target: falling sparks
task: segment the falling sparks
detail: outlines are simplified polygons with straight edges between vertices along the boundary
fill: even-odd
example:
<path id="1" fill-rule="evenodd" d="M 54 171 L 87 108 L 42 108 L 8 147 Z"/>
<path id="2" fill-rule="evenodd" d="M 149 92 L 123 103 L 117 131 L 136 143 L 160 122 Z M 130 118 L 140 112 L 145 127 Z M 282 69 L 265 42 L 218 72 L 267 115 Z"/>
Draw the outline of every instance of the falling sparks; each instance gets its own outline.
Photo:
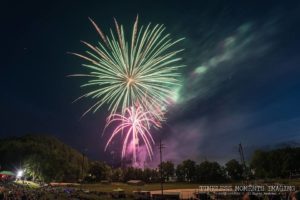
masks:
<path id="1" fill-rule="evenodd" d="M 133 163 L 136 163 L 137 159 L 137 151 L 140 144 L 140 140 L 143 142 L 147 150 L 148 156 L 151 158 L 153 154 L 152 146 L 154 142 L 153 138 L 150 132 L 151 125 L 155 126 L 160 127 L 160 123 L 155 120 L 152 116 L 150 112 L 143 110 L 143 107 L 139 106 L 134 106 L 125 109 L 124 115 L 118 114 L 112 114 L 108 119 L 106 126 L 107 127 L 114 123 L 118 124 L 117 125 L 107 142 L 105 149 L 109 146 L 114 138 L 118 135 L 123 135 L 124 137 L 122 149 L 122 157 L 125 157 L 127 148 L 132 147 Z"/>

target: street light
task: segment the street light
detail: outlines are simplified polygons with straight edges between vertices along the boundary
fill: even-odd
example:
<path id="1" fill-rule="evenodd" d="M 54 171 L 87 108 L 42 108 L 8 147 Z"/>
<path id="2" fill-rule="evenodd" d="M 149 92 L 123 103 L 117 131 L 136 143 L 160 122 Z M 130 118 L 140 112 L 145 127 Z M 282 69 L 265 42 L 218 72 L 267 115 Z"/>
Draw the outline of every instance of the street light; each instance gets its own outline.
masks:
<path id="1" fill-rule="evenodd" d="M 19 178 L 21 178 L 23 176 L 24 172 L 23 170 L 18 170 L 17 173 L 16 177 Z"/>

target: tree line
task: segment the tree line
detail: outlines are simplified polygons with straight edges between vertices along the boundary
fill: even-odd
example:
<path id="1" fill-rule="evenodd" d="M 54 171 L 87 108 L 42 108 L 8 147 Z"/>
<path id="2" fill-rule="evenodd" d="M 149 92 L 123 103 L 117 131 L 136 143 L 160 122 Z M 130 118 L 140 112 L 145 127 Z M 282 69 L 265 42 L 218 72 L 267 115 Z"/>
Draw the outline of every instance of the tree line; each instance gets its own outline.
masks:
<path id="1" fill-rule="evenodd" d="M 186 160 L 176 166 L 173 162 L 169 161 L 162 162 L 158 167 L 153 169 L 149 168 L 144 169 L 131 167 L 116 168 L 112 168 L 104 162 L 98 161 L 91 162 L 85 181 L 90 182 L 98 182 L 104 180 L 116 182 L 126 182 L 130 180 L 141 180 L 147 183 L 160 182 L 161 180 L 161 174 L 160 170 L 162 170 L 162 177 L 164 182 L 172 181 L 183 182 L 199 182 L 206 183 L 223 182 L 231 180 L 241 180 L 243 177 L 243 167 L 238 161 L 234 160 L 227 162 L 225 167 L 220 165 L 216 162 L 205 161 L 199 164 L 192 160 Z"/>
<path id="2" fill-rule="evenodd" d="M 277 178 L 293 178 L 293 175 L 300 175 L 300 148 L 292 148 L 288 147 L 269 151 L 256 150 L 253 154 L 251 159 L 248 164 L 242 164 L 235 159 L 230 160 L 222 166 L 217 162 L 205 161 L 198 163 L 189 159 L 183 161 L 176 166 L 173 162 L 169 161 L 164 162 L 155 169 L 143 169 L 130 167 L 124 168 L 112 168 L 103 162 L 97 161 L 91 162 L 88 174 L 87 181 L 98 182 L 102 180 L 117 181 L 124 182 L 135 179 L 142 180 L 145 182 L 159 182 L 161 178 L 160 170 L 162 170 L 162 175 L 163 181 L 191 182 L 196 183 L 213 183 L 230 182 L 254 179 Z"/>
<path id="3" fill-rule="evenodd" d="M 91 161 L 82 154 L 53 137 L 32 135 L 22 136 L 23 137 L 0 139 L 0 170 L 8 169 L 15 170 L 19 168 L 25 169 L 26 176 L 31 179 L 48 182 L 53 181 L 72 181 L 99 182 L 104 180 L 109 181 L 122 182 L 126 182 L 130 180 L 141 180 L 148 183 L 161 181 L 161 173 L 163 181 L 170 181 L 202 183 L 216 183 L 234 181 L 239 181 L 247 179 L 284 178 L 289 178 L 300 172 L 300 148 L 286 148 L 267 151 L 258 150 L 254 152 L 250 161 L 245 166 L 235 159 L 230 160 L 223 165 L 213 161 L 205 161 L 198 163 L 195 161 L 188 159 L 176 165 L 171 161 L 162 162 L 162 164 L 153 169 L 147 168 L 144 169 L 131 167 L 112 167 L 104 162 L 100 161 Z"/>

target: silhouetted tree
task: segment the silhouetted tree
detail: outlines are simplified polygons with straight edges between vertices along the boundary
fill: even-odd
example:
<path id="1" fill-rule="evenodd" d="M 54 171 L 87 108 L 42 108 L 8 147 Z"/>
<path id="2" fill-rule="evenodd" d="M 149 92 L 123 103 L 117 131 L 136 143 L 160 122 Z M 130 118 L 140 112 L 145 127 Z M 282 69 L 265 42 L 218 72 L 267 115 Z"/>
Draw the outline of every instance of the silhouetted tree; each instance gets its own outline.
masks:
<path id="1" fill-rule="evenodd" d="M 210 183 L 217 182 L 221 182 L 225 180 L 225 169 L 220 166 L 217 162 L 213 162 L 205 161 L 196 166 L 196 173 L 195 177 L 197 182 Z"/>
<path id="2" fill-rule="evenodd" d="M 82 156 L 79 152 L 64 144 L 55 138 L 50 136 L 38 135 L 24 135 L 26 136 L 0 139 L 0 162 L 3 168 L 14 170 L 12 167 L 21 168 L 25 169 L 27 178 L 49 182 L 50 181 L 78 181 L 79 173 L 82 167 Z M 88 162 L 84 162 L 84 167 L 88 168 Z"/>
<path id="3" fill-rule="evenodd" d="M 300 170 L 300 162 L 298 158 L 300 157 L 300 148 L 284 148 L 282 149 L 278 149 L 270 151 L 266 151 L 258 150 L 253 154 L 250 165 L 251 168 L 254 173 L 255 177 L 260 178 L 288 178 L 292 172 L 299 172 Z"/>
<path id="4" fill-rule="evenodd" d="M 195 161 L 189 159 L 188 160 L 184 160 L 182 163 L 177 166 L 176 171 L 177 180 L 180 181 L 186 181 L 191 182 L 195 180 L 195 175 L 196 165 Z"/>
<path id="5" fill-rule="evenodd" d="M 170 177 L 174 176 L 175 170 L 174 163 L 170 162 L 172 161 L 168 161 L 166 162 L 162 162 L 160 167 L 160 165 L 159 164 L 159 168 L 162 167 L 163 176 L 165 180 L 169 180 Z"/>
<path id="6" fill-rule="evenodd" d="M 233 159 L 229 161 L 225 164 L 225 168 L 230 179 L 233 180 L 241 180 L 243 177 L 243 167 L 237 160 Z"/>
<path id="7" fill-rule="evenodd" d="M 177 181 L 181 182 L 185 181 L 186 177 L 185 176 L 185 172 L 182 164 L 178 164 L 175 171 L 177 177 Z"/>
<path id="8" fill-rule="evenodd" d="M 115 182 L 119 182 L 123 181 L 124 177 L 123 178 L 124 174 L 123 176 L 123 170 L 120 168 L 115 168 L 117 169 L 112 169 L 111 180 Z"/>
<path id="9" fill-rule="evenodd" d="M 156 169 L 151 169 L 147 168 L 143 170 L 143 176 L 142 180 L 147 183 L 159 182 L 160 178 L 160 174 L 159 173 Z"/>
<path id="10" fill-rule="evenodd" d="M 90 163 L 90 165 L 89 172 L 95 181 L 107 180 L 111 178 L 111 170 L 110 165 L 109 167 L 106 163 L 99 161 L 94 161 Z"/>

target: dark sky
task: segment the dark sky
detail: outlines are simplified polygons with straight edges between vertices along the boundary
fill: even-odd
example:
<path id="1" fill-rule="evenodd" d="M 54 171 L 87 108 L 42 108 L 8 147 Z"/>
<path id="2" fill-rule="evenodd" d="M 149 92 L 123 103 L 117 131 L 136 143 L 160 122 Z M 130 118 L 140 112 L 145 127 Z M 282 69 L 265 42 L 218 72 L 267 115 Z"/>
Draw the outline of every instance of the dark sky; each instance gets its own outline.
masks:
<path id="1" fill-rule="evenodd" d="M 247 156 L 255 148 L 268 148 L 285 144 L 296 145 L 300 143 L 300 6 L 299 1 L 174 1 L 96 1 L 32 2 L 28 1 L 8 3 L 2 3 L 0 15 L 1 31 L 1 72 L 0 87 L 1 91 L 0 106 L 1 116 L 0 137 L 17 136 L 29 133 L 51 134 L 79 150 L 88 149 L 87 153 L 91 158 L 106 159 L 109 155 L 103 152 L 106 138 L 101 136 L 107 112 L 105 107 L 95 114 L 89 114 L 81 119 L 81 115 L 91 105 L 89 100 L 71 103 L 84 92 L 78 87 L 86 81 L 81 78 L 68 78 L 67 75 L 82 72 L 81 60 L 66 53 L 85 51 L 80 39 L 94 43 L 100 39 L 87 18 L 92 17 L 106 33 L 113 24 L 113 16 L 130 29 L 136 15 L 140 15 L 140 24 L 153 23 L 165 24 L 173 38 L 186 37 L 181 45 L 185 50 L 182 56 L 185 67 L 182 71 L 184 83 L 178 94 L 178 103 L 169 108 L 168 119 L 164 127 L 158 134 L 163 134 L 163 140 L 166 146 L 164 158 L 176 161 L 188 158 L 199 160 L 208 159 L 223 162 L 232 158 L 238 158 L 237 146 L 240 142 L 244 145 Z"/>

